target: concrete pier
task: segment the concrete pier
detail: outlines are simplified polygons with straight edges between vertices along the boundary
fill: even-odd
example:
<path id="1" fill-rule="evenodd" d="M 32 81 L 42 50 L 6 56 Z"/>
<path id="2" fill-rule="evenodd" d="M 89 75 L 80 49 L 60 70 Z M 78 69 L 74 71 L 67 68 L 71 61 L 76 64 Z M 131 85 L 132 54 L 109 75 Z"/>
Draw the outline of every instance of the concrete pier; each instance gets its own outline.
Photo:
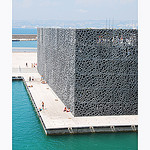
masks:
<path id="1" fill-rule="evenodd" d="M 17 78 L 23 79 L 23 81 L 30 96 L 32 102 L 38 115 L 44 130 L 47 135 L 58 134 L 67 134 L 84 133 L 107 132 L 121 132 L 132 131 L 134 132 L 138 130 L 138 116 L 136 115 L 130 115 L 110 116 L 101 116 L 79 117 L 75 117 L 70 113 L 72 112 L 63 112 L 65 106 L 59 98 L 53 91 L 48 84 L 42 84 L 41 82 L 41 78 L 38 72 L 37 73 L 37 68 L 32 66 L 32 64 L 37 63 L 37 54 L 36 52 L 24 53 L 26 52 L 18 53 L 14 52 L 13 54 L 12 52 L 12 75 L 13 79 L 19 79 Z M 42 101 L 44 102 L 45 106 L 44 110 L 40 111 L 39 110 L 42 106 Z M 29 81 L 29 77 L 34 78 L 34 80 L 33 81 Z M 26 66 L 26 63 L 28 63 L 28 66 Z M 33 87 L 30 86 L 32 85 Z"/>
<path id="2" fill-rule="evenodd" d="M 37 35 L 35 34 L 13 34 L 12 37 L 12 41 L 36 41 L 37 39 Z"/>

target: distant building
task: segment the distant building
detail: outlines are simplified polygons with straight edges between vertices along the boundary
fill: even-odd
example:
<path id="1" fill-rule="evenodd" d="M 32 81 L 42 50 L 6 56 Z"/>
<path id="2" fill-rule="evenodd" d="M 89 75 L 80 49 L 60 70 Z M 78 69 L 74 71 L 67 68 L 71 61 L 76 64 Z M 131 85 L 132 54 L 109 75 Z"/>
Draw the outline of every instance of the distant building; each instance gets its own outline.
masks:
<path id="1" fill-rule="evenodd" d="M 71 108 L 71 111 L 74 116 L 91 116 L 114 115 L 137 115 L 138 111 L 138 30 L 134 29 L 72 29 L 50 28 L 38 28 L 37 32 L 38 42 L 37 54 L 38 68 L 39 73 L 40 73 L 57 95 L 68 108 Z"/>

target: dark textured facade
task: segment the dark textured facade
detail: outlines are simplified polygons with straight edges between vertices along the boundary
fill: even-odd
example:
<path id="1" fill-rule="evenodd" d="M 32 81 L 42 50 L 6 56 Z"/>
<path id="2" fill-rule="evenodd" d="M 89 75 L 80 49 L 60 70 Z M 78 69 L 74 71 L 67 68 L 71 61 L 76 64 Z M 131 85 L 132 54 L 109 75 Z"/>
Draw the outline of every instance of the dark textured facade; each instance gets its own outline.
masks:
<path id="1" fill-rule="evenodd" d="M 66 106 L 71 108 L 71 111 L 74 116 L 90 116 L 113 115 L 137 115 L 138 111 L 138 31 L 135 29 L 73 29 L 47 28 L 38 28 L 37 34 L 38 40 L 37 60 L 38 64 L 38 72 L 42 75 L 49 85 Z"/>

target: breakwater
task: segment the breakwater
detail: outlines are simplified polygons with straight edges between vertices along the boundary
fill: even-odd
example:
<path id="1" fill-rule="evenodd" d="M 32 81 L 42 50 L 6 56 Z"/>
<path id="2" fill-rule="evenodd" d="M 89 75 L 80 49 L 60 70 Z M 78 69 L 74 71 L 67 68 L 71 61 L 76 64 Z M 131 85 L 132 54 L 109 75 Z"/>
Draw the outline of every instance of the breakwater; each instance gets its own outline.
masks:
<path id="1" fill-rule="evenodd" d="M 36 41 L 37 39 L 37 35 L 35 34 L 13 34 L 12 37 L 12 41 Z"/>

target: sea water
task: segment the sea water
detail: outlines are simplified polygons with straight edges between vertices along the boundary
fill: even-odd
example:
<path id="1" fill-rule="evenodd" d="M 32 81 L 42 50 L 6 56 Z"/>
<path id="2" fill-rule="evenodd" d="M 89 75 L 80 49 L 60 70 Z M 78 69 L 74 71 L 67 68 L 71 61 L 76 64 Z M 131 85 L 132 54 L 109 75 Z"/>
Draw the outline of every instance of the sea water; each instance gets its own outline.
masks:
<path id="1" fill-rule="evenodd" d="M 37 48 L 37 41 L 12 41 L 12 47 L 25 47 L 29 48 L 29 47 L 33 48 Z"/>
<path id="2" fill-rule="evenodd" d="M 98 133 L 86 134 L 64 135 L 60 135 L 46 136 L 46 135 L 38 117 L 33 105 L 32 104 L 22 81 L 13 81 L 12 84 L 12 142 L 13 150 L 136 150 L 138 149 L 137 142 L 138 134 L 135 132 L 130 132 L 124 133 L 126 132 L 118 133 Z"/>
<path id="3" fill-rule="evenodd" d="M 35 28 L 12 28 L 12 34 L 37 34 L 37 29 Z"/>
<path id="4" fill-rule="evenodd" d="M 37 48 L 37 41 L 12 41 L 12 47 L 28 47 L 29 49 L 29 47 L 33 48 Z M 37 34 L 37 29 L 36 28 L 30 29 L 32 28 L 12 28 L 12 34 Z"/>

